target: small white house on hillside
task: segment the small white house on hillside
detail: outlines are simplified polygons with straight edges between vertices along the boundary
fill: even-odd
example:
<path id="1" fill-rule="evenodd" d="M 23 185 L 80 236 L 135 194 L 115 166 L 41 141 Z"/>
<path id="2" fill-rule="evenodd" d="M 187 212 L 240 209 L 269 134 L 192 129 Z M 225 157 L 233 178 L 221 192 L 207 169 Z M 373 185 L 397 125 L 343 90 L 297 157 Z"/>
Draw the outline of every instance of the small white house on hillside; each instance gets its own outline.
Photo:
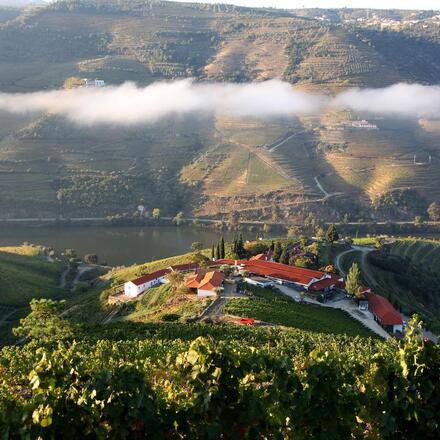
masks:
<path id="1" fill-rule="evenodd" d="M 129 297 L 136 297 L 143 293 L 146 290 L 156 285 L 165 283 L 166 281 L 165 277 L 170 271 L 169 269 L 165 269 L 149 274 L 148 274 L 136 279 L 125 283 L 124 286 L 124 294 Z"/>

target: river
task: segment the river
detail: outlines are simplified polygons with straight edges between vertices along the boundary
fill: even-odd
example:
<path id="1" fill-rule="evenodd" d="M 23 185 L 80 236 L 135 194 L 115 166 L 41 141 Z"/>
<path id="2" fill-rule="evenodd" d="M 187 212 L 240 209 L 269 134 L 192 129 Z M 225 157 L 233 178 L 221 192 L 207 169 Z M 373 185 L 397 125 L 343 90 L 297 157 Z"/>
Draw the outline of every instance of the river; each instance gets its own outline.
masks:
<path id="1" fill-rule="evenodd" d="M 0 226 L 0 246 L 13 245 L 19 245 L 25 242 L 50 246 L 60 252 L 68 248 L 76 249 L 79 258 L 89 253 L 94 253 L 98 255 L 100 262 L 105 262 L 113 266 L 145 262 L 189 252 L 192 243 L 198 241 L 209 247 L 220 239 L 222 235 L 228 240 L 232 240 L 236 233 L 227 231 L 223 232 L 207 229 L 188 227 L 154 226 L 143 227 L 125 226 L 53 226 L 35 227 L 27 226 L 5 227 Z"/>

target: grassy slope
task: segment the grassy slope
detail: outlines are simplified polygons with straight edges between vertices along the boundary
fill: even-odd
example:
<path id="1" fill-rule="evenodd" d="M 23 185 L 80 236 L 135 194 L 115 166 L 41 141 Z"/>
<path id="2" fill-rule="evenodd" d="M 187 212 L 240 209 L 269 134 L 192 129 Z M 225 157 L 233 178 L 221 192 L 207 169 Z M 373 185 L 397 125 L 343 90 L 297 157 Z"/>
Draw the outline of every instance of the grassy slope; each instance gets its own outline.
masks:
<path id="1" fill-rule="evenodd" d="M 225 313 L 245 317 L 250 317 L 267 322 L 314 332 L 341 334 L 346 334 L 352 336 L 360 336 L 369 337 L 374 335 L 359 323 L 348 316 L 342 311 L 310 305 L 296 303 L 295 301 L 276 290 L 268 289 L 253 289 L 259 298 L 255 300 L 240 299 L 230 301 L 225 308 Z"/>
<path id="2" fill-rule="evenodd" d="M 434 272 L 438 272 L 440 269 L 440 242 L 435 241 L 416 239 L 400 239 L 391 246 L 391 254 L 396 255 L 409 260 L 412 264 L 426 268 Z"/>
<path id="3" fill-rule="evenodd" d="M 136 305 L 133 312 L 124 317 L 124 321 L 143 322 L 151 322 L 160 321 L 165 315 L 172 314 L 182 320 L 192 316 L 198 315 L 211 301 L 210 299 L 199 299 L 194 295 L 180 296 L 178 299 L 172 287 L 166 284 L 156 288 L 150 289 Z"/>
<path id="4" fill-rule="evenodd" d="M 107 298 L 121 288 L 124 282 L 134 279 L 143 275 L 149 273 L 166 268 L 172 265 L 193 262 L 193 254 L 190 253 L 159 260 L 145 264 L 115 269 L 102 277 L 106 284 L 104 288 L 96 288 L 86 293 L 67 299 L 68 307 L 72 309 L 70 315 L 76 321 L 101 324 L 113 309 L 107 305 Z M 137 318 L 142 315 L 147 315 L 147 309 L 151 306 L 162 305 L 162 301 L 166 300 L 166 291 L 163 291 L 154 289 L 157 295 L 157 303 L 147 303 L 145 307 L 141 306 L 141 313 L 138 315 L 132 315 Z M 130 305 L 125 313 L 130 314 L 136 310 Z"/>
<path id="5" fill-rule="evenodd" d="M 64 267 L 59 263 L 50 263 L 42 256 L 39 248 L 27 246 L 19 247 L 0 247 L 0 344 L 14 341 L 10 330 L 17 325 L 19 319 L 27 314 L 29 301 L 33 298 L 41 298 L 46 297 L 59 298 L 63 296 L 63 290 L 58 287 L 61 273 Z"/>
<path id="6" fill-rule="evenodd" d="M 40 249 L 33 247 L 4 247 L 0 249 L 0 272 L 2 281 L 0 285 L 0 304 L 15 307 L 22 307 L 27 305 L 31 298 L 38 298 L 50 296 L 56 296 L 63 292 L 58 288 L 61 273 L 63 268 L 60 263 L 49 263 L 40 253 Z"/>

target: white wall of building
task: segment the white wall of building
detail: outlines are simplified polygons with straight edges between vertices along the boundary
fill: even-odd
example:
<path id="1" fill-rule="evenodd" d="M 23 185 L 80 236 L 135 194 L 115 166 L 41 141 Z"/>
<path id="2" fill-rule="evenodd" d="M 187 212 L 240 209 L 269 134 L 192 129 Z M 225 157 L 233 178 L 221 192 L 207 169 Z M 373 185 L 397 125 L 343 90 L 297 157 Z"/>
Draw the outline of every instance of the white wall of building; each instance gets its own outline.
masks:
<path id="1" fill-rule="evenodd" d="M 393 333 L 394 333 L 398 332 L 403 333 L 403 325 L 393 325 Z"/>
<path id="2" fill-rule="evenodd" d="M 130 281 L 125 283 L 124 286 L 124 294 L 127 296 L 132 297 L 136 297 L 138 296 L 146 290 L 153 287 L 158 285 L 159 284 L 164 284 L 166 281 L 165 277 L 160 277 L 160 278 L 152 280 L 140 285 L 137 285 Z"/>
<path id="3" fill-rule="evenodd" d="M 252 279 L 253 278 L 247 278 L 247 277 L 243 279 L 246 283 L 260 287 L 270 287 L 274 286 L 274 282 L 273 282 L 270 280 L 268 280 L 264 282 Z"/>
<path id="4" fill-rule="evenodd" d="M 197 294 L 198 297 L 210 297 L 217 296 L 217 293 L 214 291 L 210 290 L 206 290 L 198 289 Z"/>

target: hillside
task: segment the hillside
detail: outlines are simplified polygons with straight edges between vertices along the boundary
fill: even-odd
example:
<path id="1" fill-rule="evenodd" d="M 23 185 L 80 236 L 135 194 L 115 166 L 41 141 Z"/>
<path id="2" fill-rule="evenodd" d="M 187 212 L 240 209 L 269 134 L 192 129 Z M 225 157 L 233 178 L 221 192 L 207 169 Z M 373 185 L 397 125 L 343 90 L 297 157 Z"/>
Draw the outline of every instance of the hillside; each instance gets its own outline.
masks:
<path id="1" fill-rule="evenodd" d="M 24 247 L 0 247 L 0 272 L 1 276 L 0 295 L 0 305 L 18 307 L 27 305 L 31 298 L 36 298 L 45 297 L 52 294 L 54 296 L 61 291 L 58 288 L 61 273 L 63 269 L 62 264 L 57 262 L 52 263 L 48 261 L 39 248 L 23 246 Z"/>
<path id="2" fill-rule="evenodd" d="M 7 217 L 97 216 L 134 212 L 139 203 L 171 215 L 179 211 L 204 217 L 226 218 L 231 210 L 241 211 L 242 219 L 264 219 L 273 202 L 283 207 L 283 217 L 295 221 L 312 211 L 327 219 L 338 219 L 350 211 L 358 219 L 378 218 L 413 219 L 431 200 L 440 200 L 440 139 L 437 121 L 403 119 L 335 110 L 315 117 L 260 119 L 194 115 L 186 118 L 169 118 L 158 123 L 132 127 L 78 127 L 50 114 L 18 117 L 0 113 L 0 206 Z M 314 92 L 337 93 L 351 87 L 383 87 L 400 81 L 436 84 L 440 79 L 440 56 L 437 17 L 432 13 L 389 12 L 353 10 L 305 10 L 285 11 L 154 1 L 66 0 L 41 8 L 23 9 L 18 17 L 0 18 L 0 91 L 5 92 L 26 92 L 63 87 L 69 78 L 99 78 L 113 86 L 130 80 L 144 86 L 155 81 L 192 77 L 202 81 L 249 82 L 283 77 L 298 89 Z M 411 205 L 409 209 L 373 208 L 375 199 L 409 189 L 409 199 L 420 198 L 420 206 Z M 352 122 L 367 118 L 378 130 L 354 129 Z"/>
<path id="3" fill-rule="evenodd" d="M 17 325 L 19 319 L 27 314 L 29 302 L 32 298 L 61 298 L 64 291 L 58 287 L 63 267 L 61 263 L 47 261 L 40 248 L 28 246 L 20 247 L 0 247 L 0 345 L 10 340 L 12 328 Z"/>
<path id="4" fill-rule="evenodd" d="M 440 328 L 439 314 L 440 310 L 440 299 L 438 294 L 440 246 L 438 242 L 424 239 L 399 238 L 392 243 L 385 245 L 376 251 L 366 254 L 356 250 L 343 256 L 342 261 L 344 269 L 346 272 L 355 261 L 362 269 L 363 282 L 370 286 L 374 291 L 386 297 L 408 317 L 417 312 L 434 332 L 438 332 Z"/>

